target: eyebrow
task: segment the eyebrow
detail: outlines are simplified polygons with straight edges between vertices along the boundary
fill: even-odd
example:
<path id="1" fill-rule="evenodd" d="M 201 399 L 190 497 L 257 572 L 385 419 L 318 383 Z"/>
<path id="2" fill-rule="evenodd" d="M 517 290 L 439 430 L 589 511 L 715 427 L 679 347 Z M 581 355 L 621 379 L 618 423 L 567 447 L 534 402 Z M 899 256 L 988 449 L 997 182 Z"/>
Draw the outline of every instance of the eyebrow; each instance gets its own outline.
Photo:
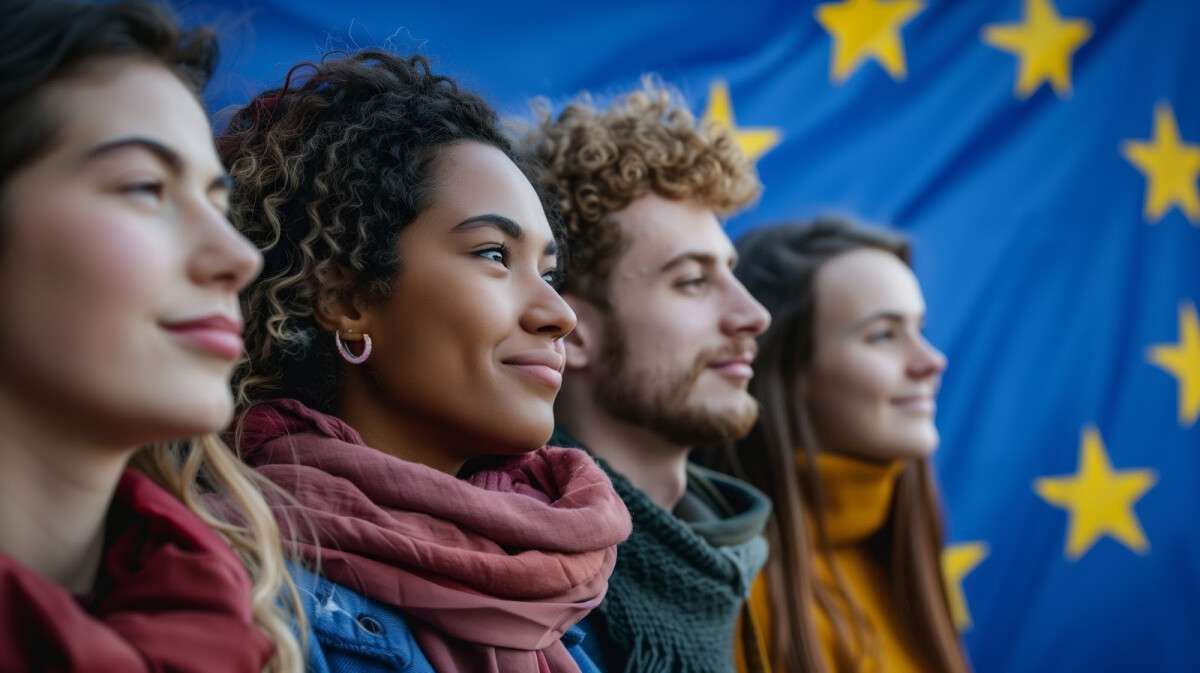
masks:
<path id="1" fill-rule="evenodd" d="M 871 314 L 853 323 L 851 330 L 856 330 L 877 320 L 884 320 L 895 323 L 904 323 L 908 317 L 904 314 L 899 312 L 887 310 L 882 310 Z M 924 313 L 918 316 L 919 321 L 924 319 Z"/>
<path id="2" fill-rule="evenodd" d="M 183 161 L 178 152 L 158 141 L 149 138 L 138 136 L 133 136 L 108 141 L 94 147 L 85 154 L 84 161 L 91 161 L 109 154 L 131 148 L 137 148 L 147 151 L 160 161 L 173 175 L 178 176 L 183 173 Z M 233 178 L 223 171 L 208 185 L 210 189 L 217 187 L 232 191 L 234 185 Z"/>
<path id="3" fill-rule="evenodd" d="M 515 240 L 521 240 L 524 235 L 524 230 L 519 224 L 509 218 L 497 214 L 489 213 L 471 217 L 455 225 L 452 231 L 457 232 L 470 231 L 478 228 L 487 227 L 495 228 L 507 236 Z M 544 255 L 557 255 L 557 243 L 552 239 L 548 243 L 543 252 Z"/>
<path id="4" fill-rule="evenodd" d="M 666 273 L 678 266 L 688 261 L 694 261 L 703 266 L 711 267 L 720 265 L 720 261 L 717 256 L 710 253 L 694 251 L 685 251 L 667 261 L 660 269 L 660 273 Z M 731 268 L 737 264 L 737 259 L 736 254 L 730 258 L 729 265 Z"/>

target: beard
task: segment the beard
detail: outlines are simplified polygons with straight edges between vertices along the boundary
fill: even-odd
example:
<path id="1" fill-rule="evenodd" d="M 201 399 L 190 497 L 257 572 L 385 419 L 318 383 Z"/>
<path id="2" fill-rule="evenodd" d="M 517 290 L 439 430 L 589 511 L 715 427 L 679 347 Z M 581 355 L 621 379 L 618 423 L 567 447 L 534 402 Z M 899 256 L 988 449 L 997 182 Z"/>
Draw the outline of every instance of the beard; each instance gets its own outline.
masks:
<path id="1" fill-rule="evenodd" d="M 597 403 L 616 418 L 655 433 L 676 445 L 691 447 L 708 447 L 722 445 L 745 437 L 753 427 L 758 415 L 758 404 L 748 393 L 741 391 L 736 401 L 718 406 L 690 399 L 699 378 L 708 368 L 708 364 L 726 355 L 743 352 L 753 348 L 753 343 L 740 342 L 730 347 L 706 350 L 700 353 L 688 368 L 669 369 L 663 366 L 639 369 L 631 368 L 623 332 L 614 320 L 605 327 L 604 348 L 598 358 L 597 369 L 604 374 L 598 379 L 596 393 Z"/>

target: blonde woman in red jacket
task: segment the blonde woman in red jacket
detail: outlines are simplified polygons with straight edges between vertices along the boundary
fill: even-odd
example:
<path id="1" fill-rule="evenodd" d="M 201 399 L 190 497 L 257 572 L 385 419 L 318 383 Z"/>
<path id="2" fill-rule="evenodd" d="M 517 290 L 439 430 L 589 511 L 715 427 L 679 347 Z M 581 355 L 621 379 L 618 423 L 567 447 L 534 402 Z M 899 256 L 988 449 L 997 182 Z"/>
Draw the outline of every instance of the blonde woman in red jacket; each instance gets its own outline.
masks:
<path id="1" fill-rule="evenodd" d="M 39 0 L 4 3 L 0 27 L 0 230 L 0 585 L 0 671 L 149 671 L 254 673 L 300 671 L 299 650 L 278 596 L 287 579 L 277 529 L 251 475 L 214 435 L 232 416 L 229 376 L 242 350 L 237 292 L 259 271 L 260 254 L 231 228 L 225 213 L 230 182 L 216 155 L 198 93 L 216 58 L 211 34 L 181 34 L 171 17 L 142 1 L 101 5 Z M 218 491 L 234 503 L 229 521 L 219 518 L 202 503 L 205 491 Z"/>

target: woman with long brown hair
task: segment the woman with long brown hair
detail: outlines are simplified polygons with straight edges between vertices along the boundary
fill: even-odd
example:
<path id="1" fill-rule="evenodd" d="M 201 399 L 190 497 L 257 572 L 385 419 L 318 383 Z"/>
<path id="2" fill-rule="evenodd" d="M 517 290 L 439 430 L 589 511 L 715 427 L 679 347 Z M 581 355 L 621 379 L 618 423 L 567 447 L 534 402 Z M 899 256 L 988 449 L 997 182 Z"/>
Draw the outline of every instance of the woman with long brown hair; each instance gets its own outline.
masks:
<path id="1" fill-rule="evenodd" d="M 789 224 L 752 231 L 738 242 L 737 276 L 774 317 L 771 327 L 761 338 L 751 390 L 761 406 L 757 427 L 730 457 L 773 500 L 775 516 L 769 529 L 772 555 L 751 596 L 752 611 L 768 622 L 774 670 L 819 673 L 858 671 L 934 671 L 964 673 L 970 669 L 950 615 L 939 559 L 943 537 L 941 510 L 929 458 L 939 440 L 933 421 L 936 392 L 947 360 L 922 334 L 925 308 L 920 286 L 910 269 L 910 246 L 897 235 L 835 219 L 823 219 L 807 225 Z"/>
<path id="2" fill-rule="evenodd" d="M 215 41 L 208 31 L 182 32 L 162 7 L 144 2 L 101 4 L 40 0 L 4 3 L 0 27 L 0 210 L 0 582 L 0 671 L 155 671 L 298 672 L 303 664 L 288 610 L 289 584 L 277 527 L 254 477 L 216 436 L 233 415 L 230 375 L 242 350 L 237 292 L 257 274 L 262 258 L 225 217 L 230 182 L 218 159 L 199 93 L 215 63 Z"/>

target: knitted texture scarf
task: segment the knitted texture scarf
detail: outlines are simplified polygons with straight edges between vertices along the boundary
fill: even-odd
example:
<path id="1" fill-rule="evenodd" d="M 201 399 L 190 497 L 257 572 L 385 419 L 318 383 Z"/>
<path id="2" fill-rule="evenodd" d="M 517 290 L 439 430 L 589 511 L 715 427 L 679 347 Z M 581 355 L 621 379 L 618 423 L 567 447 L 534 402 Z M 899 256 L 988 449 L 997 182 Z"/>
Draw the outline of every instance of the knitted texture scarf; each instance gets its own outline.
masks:
<path id="1" fill-rule="evenodd" d="M 579 450 L 548 447 L 489 466 L 461 479 L 368 447 L 354 429 L 337 418 L 310 409 L 295 400 L 278 400 L 254 406 L 244 416 L 239 448 L 247 462 L 294 497 L 294 503 L 275 507 L 282 523 L 323 576 L 406 613 L 423 653 L 440 673 L 577 673 L 579 669 L 560 641 L 563 633 L 602 601 L 615 561 L 616 545 L 630 533 L 629 517 L 606 477 L 587 454 Z"/>
<path id="2" fill-rule="evenodd" d="M 741 526 L 721 525 L 710 522 L 695 528 L 650 500 L 646 495 L 602 460 L 597 459 L 629 510 L 633 521 L 633 534 L 619 548 L 617 566 L 610 580 L 608 596 L 597 611 L 611 647 L 619 651 L 625 673 L 729 673 L 734 669 L 733 643 L 734 629 L 752 582 L 767 559 L 767 544 L 761 534 L 770 511 L 765 497 L 758 493 L 752 513 L 739 517 Z M 706 498 L 713 484 L 702 484 L 707 472 L 689 467 L 689 497 Z M 718 533 L 723 546 L 716 546 L 697 531 Z"/>

